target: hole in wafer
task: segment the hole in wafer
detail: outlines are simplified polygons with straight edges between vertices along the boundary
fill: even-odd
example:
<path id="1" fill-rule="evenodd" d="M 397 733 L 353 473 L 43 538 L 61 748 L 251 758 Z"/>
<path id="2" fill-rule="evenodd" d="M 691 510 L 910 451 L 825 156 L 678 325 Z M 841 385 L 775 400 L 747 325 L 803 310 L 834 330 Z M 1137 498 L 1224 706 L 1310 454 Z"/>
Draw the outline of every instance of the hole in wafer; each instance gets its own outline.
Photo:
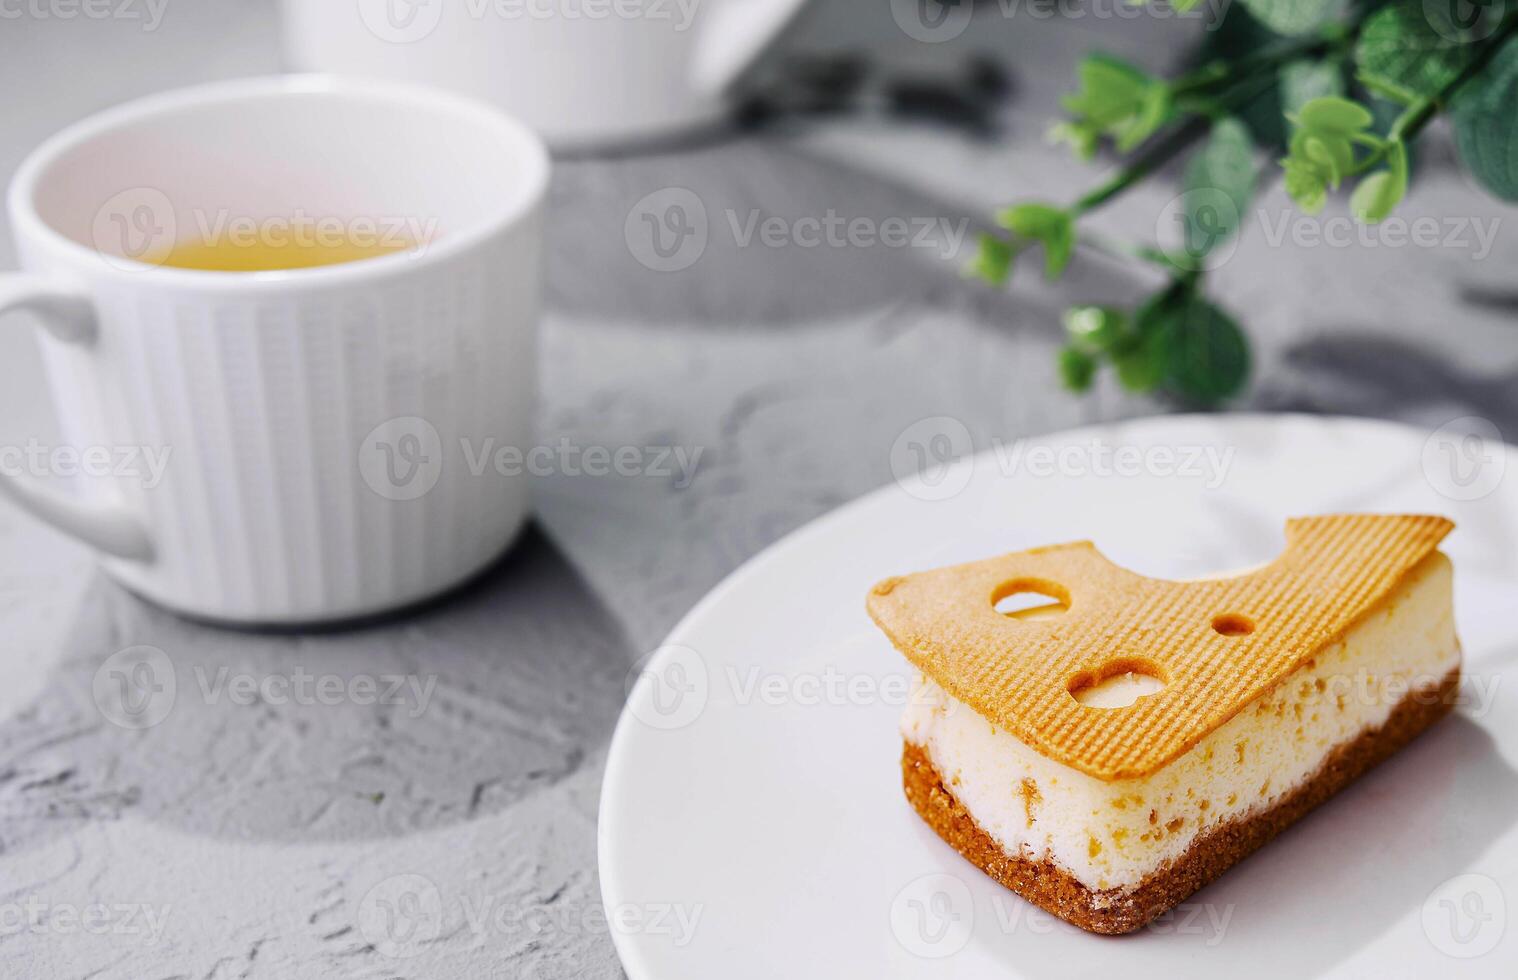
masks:
<path id="1" fill-rule="evenodd" d="M 1111 709 L 1130 706 L 1143 697 L 1151 695 L 1163 689 L 1168 682 L 1164 671 L 1157 663 L 1139 658 L 1121 658 L 1109 662 L 1095 670 L 1083 671 L 1070 680 L 1068 687 L 1069 694 L 1082 706 Z"/>
<path id="2" fill-rule="evenodd" d="M 1026 621 L 1044 619 L 1063 614 L 1069 607 L 1069 592 L 1058 584 L 1044 580 L 1030 579 L 1018 579 L 1003 583 L 992 592 L 991 601 L 995 611 L 1010 618 Z"/>
<path id="3" fill-rule="evenodd" d="M 1218 633 L 1226 637 L 1233 637 L 1247 635 L 1255 631 L 1255 625 L 1251 619 L 1239 614 L 1225 614 L 1213 618 L 1212 627 Z"/>

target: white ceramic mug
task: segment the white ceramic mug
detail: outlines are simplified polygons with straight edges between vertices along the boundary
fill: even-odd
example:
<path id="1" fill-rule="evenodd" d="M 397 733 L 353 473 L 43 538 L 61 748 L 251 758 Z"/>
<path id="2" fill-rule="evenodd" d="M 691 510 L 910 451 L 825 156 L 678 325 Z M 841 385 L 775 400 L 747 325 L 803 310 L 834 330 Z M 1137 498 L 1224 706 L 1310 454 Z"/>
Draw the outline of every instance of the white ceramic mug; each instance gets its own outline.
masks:
<path id="1" fill-rule="evenodd" d="M 101 551 L 108 572 L 139 593 L 178 611 L 238 623 L 300 623 L 362 616 L 406 605 L 448 588 L 491 562 L 513 538 L 528 511 L 527 478 L 471 465 L 469 446 L 526 445 L 532 432 L 546 154 L 535 135 L 489 106 L 435 90 L 320 77 L 291 76 L 224 83 L 146 98 L 77 124 L 44 144 L 23 164 L 11 187 L 9 206 L 24 272 L 0 274 L 0 314 L 23 309 L 36 314 L 64 443 L 98 462 L 76 497 L 8 472 L 0 489 L 40 517 Z M 152 264 L 169 244 L 210 237 L 248 243 L 290 234 L 293 215 L 306 231 L 342 236 L 399 236 L 426 243 L 408 252 L 318 268 L 249 273 L 197 271 Z"/>
<path id="2" fill-rule="evenodd" d="M 294 70 L 348 73 L 435 85 L 493 101 L 536 129 L 557 150 L 579 150 L 646 140 L 709 123 L 724 113 L 724 92 L 802 6 L 806 0 L 283 0 L 286 59 Z"/>

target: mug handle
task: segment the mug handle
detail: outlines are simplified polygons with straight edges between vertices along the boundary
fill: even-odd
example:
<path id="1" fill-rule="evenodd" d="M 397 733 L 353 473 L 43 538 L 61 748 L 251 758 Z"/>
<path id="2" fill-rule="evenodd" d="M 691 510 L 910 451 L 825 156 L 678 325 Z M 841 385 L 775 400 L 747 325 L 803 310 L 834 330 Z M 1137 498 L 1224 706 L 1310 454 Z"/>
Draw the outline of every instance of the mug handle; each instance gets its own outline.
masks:
<path id="1" fill-rule="evenodd" d="M 697 90 L 713 98 L 720 97 L 744 70 L 749 67 L 799 11 L 807 0 L 719 0 L 702 10 L 700 32 L 692 68 L 692 82 Z"/>
<path id="2" fill-rule="evenodd" d="M 122 506 L 94 503 L 75 499 L 17 476 L 0 473 L 0 493 L 40 520 L 106 554 L 137 561 L 150 561 L 154 554 L 153 543 L 141 523 Z M 0 273 L 0 317 L 15 311 L 31 311 L 56 338 L 67 343 L 89 345 L 96 338 L 96 322 L 92 304 L 86 294 L 64 284 L 23 273 Z"/>

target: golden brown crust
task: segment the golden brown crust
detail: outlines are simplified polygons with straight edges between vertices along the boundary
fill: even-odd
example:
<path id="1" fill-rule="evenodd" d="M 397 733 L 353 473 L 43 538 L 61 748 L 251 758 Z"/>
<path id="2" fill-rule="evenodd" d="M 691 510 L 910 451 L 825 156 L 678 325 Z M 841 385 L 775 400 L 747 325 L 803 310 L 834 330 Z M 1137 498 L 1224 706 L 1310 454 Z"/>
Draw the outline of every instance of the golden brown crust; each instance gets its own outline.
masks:
<path id="1" fill-rule="evenodd" d="M 1092 890 L 1049 860 L 1036 861 L 1006 853 L 958 802 L 924 751 L 908 741 L 902 757 L 905 794 L 918 813 L 946 842 L 997 882 L 1053 914 L 1096 934 L 1123 934 L 1139 929 L 1213 880 L 1376 764 L 1388 758 L 1452 708 L 1461 675 L 1458 666 L 1436 687 L 1411 692 L 1398 703 L 1383 727 L 1368 730 L 1329 753 L 1314 775 L 1272 808 L 1203 833 L 1174 861 L 1145 877 L 1134 890 Z"/>
<path id="2" fill-rule="evenodd" d="M 1146 578 L 1112 564 L 1088 542 L 1048 547 L 882 581 L 868 596 L 869 614 L 910 662 L 987 720 L 1054 761 L 1106 781 L 1147 776 L 1174 760 L 1375 610 L 1413 571 L 1428 562 L 1447 561 L 1435 550 L 1454 525 L 1440 516 L 1338 515 L 1290 520 L 1285 551 L 1274 562 L 1253 572 L 1229 578 L 1176 582 Z M 1120 710 L 1083 707 L 1069 693 L 1084 683 L 1134 668 L 1167 681 L 1164 689 Z M 1069 601 L 1064 614 L 1035 621 L 1008 618 L 993 609 L 997 597 L 1028 589 Z"/>

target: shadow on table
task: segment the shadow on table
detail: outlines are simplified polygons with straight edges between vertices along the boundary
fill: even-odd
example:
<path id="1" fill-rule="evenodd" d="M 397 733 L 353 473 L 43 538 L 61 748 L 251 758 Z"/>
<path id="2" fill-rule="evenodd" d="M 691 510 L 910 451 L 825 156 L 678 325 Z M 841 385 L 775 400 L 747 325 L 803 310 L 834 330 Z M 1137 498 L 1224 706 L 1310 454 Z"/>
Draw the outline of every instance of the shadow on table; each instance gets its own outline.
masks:
<path id="1" fill-rule="evenodd" d="M 1261 393 L 1265 409 L 1370 416 L 1402 415 L 1451 406 L 1492 421 L 1512 439 L 1518 435 L 1518 376 L 1496 377 L 1475 375 L 1443 361 L 1434 349 L 1419 347 L 1376 335 L 1346 331 L 1312 338 L 1286 350 L 1285 362 L 1293 371 L 1286 379 L 1276 379 Z"/>
<path id="2" fill-rule="evenodd" d="M 14 850 L 78 823 L 130 816 L 168 823 L 185 832 L 243 839 L 330 840 L 401 835 L 494 812 L 573 775 L 608 738 L 623 700 L 630 656 L 620 630 L 546 537 L 532 528 L 508 555 L 468 588 L 409 617 L 337 633 L 265 635 L 217 630 L 157 609 L 98 576 L 80 605 L 64 657 L 31 708 L 0 724 L 0 746 L 7 748 L 0 777 L 0 802 L 7 814 L 5 850 Z M 152 725 L 134 731 L 107 720 L 116 693 L 105 661 L 119 650 L 142 645 L 157 647 L 173 666 L 172 684 L 159 677 L 127 678 Z"/>
<path id="3" fill-rule="evenodd" d="M 976 212 L 843 163 L 814 156 L 781 140 L 738 138 L 686 153 L 619 160 L 614 168 L 602 162 L 559 163 L 554 180 L 549 224 L 548 303 L 550 310 L 570 317 L 716 330 L 726 327 L 816 326 L 839 317 L 907 304 L 968 309 L 970 316 L 1004 329 L 1024 323 L 1057 334 L 1060 312 L 1075 296 L 1088 303 L 1134 299 L 1144 284 L 1131 264 L 1077 262 L 1063 283 L 1051 287 L 1029 273 L 1014 294 L 965 280 L 962 270 L 976 250 L 978 233 L 990 230 L 990 211 Z"/>

